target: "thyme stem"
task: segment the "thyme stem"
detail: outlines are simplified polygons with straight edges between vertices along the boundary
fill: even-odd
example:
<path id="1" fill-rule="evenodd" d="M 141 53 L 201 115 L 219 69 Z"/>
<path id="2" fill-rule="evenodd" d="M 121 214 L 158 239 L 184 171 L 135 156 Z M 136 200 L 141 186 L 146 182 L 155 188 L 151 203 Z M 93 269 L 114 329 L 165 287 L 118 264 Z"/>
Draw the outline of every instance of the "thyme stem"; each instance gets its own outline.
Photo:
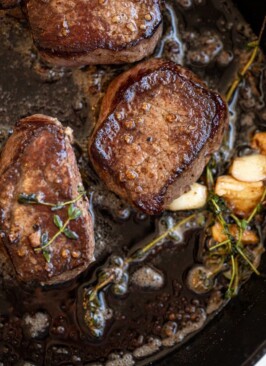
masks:
<path id="1" fill-rule="evenodd" d="M 115 278 L 114 274 L 111 274 L 109 278 L 102 282 L 100 282 L 100 283 L 96 285 L 94 290 L 97 292 L 99 291 L 112 282 Z"/>
<path id="2" fill-rule="evenodd" d="M 228 244 L 231 252 L 232 247 L 231 242 L 231 234 L 227 224 L 223 216 L 221 208 L 218 205 L 213 198 L 211 201 L 215 208 L 217 212 L 216 213 L 218 220 L 222 226 L 223 228 L 224 234 L 227 236 L 228 240 Z"/>
<path id="3" fill-rule="evenodd" d="M 65 206 L 70 205 L 75 203 L 80 199 L 86 194 L 86 191 L 82 191 L 77 197 L 72 200 L 68 201 L 62 203 L 62 206 Z M 56 206 L 58 205 L 53 205 Z"/>
<path id="4" fill-rule="evenodd" d="M 50 246 L 57 238 L 58 236 L 62 234 L 71 220 L 71 218 L 68 218 L 62 227 L 63 228 L 60 228 L 58 232 L 50 239 L 48 243 L 39 248 L 36 248 L 35 251 L 37 252 L 41 251 L 46 248 Z"/>
<path id="5" fill-rule="evenodd" d="M 231 277 L 230 282 L 228 288 L 229 295 L 231 295 L 233 285 L 235 280 L 236 274 L 236 264 L 234 255 L 231 254 L 230 259 L 231 257 Z"/>
<path id="6" fill-rule="evenodd" d="M 249 259 L 244 253 L 240 247 L 238 245 L 237 248 L 236 248 L 238 252 L 249 265 L 254 272 L 258 275 L 260 275 L 260 273 L 252 263 Z"/>
<path id="7" fill-rule="evenodd" d="M 171 228 L 167 230 L 161 235 L 155 239 L 153 240 L 141 249 L 140 250 L 140 255 L 142 256 L 147 253 L 156 246 L 159 242 L 165 238 L 172 232 L 181 226 L 188 222 L 198 214 L 192 214 L 179 222 Z M 91 294 L 90 301 L 93 301 L 96 297 L 99 291 L 103 289 L 110 284 L 114 282 L 115 278 L 115 274 L 113 273 L 106 279 L 101 282 L 98 282 L 92 289 Z M 135 251 L 133 254 L 125 259 L 121 268 L 123 271 L 127 266 L 127 265 L 134 262 L 138 260 L 139 259 L 134 256 Z"/>
<path id="8" fill-rule="evenodd" d="M 29 194 L 23 193 L 19 194 L 18 198 L 18 202 L 22 204 L 27 204 L 42 205 L 52 207 L 51 210 L 52 211 L 58 210 L 68 206 L 68 217 L 64 225 L 59 215 L 54 215 L 54 223 L 59 229 L 53 237 L 48 241 L 48 234 L 45 235 L 47 238 L 43 240 L 43 234 L 41 237 L 40 247 L 33 250 L 36 252 L 42 251 L 45 258 L 49 263 L 50 258 L 44 250 L 52 244 L 57 238 L 59 236 L 63 233 L 67 238 L 78 240 L 78 234 L 68 228 L 67 227 L 70 221 L 79 218 L 82 214 L 81 210 L 75 207 L 74 204 L 80 200 L 86 193 L 86 191 L 82 189 L 82 190 L 78 188 L 78 192 L 79 192 L 78 196 L 71 200 L 63 202 L 59 202 L 55 204 L 53 203 L 42 201 L 39 200 L 36 194 Z"/>
<path id="9" fill-rule="evenodd" d="M 151 242 L 141 249 L 141 253 L 144 254 L 145 254 L 155 247 L 159 242 L 165 238 L 171 233 L 189 221 L 197 215 L 195 214 L 193 214 L 184 219 L 179 222 L 171 228 L 167 230 L 161 235 L 155 239 L 151 241 Z M 132 262 L 136 259 L 132 256 L 128 258 L 125 261 L 127 264 Z"/>
<path id="10" fill-rule="evenodd" d="M 266 197 L 266 187 L 265 189 L 259 203 L 254 209 L 247 220 L 248 225 L 249 224 L 257 213 L 258 213 L 258 208 L 259 210 L 260 204 L 262 204 L 263 203 Z"/>
<path id="11" fill-rule="evenodd" d="M 42 205 L 51 207 L 55 207 L 56 205 L 52 203 L 41 201 L 37 201 L 39 202 L 32 202 L 29 204 L 36 205 Z"/>
<path id="12" fill-rule="evenodd" d="M 113 282 L 115 278 L 114 274 L 111 274 L 110 277 L 103 281 L 98 283 L 92 290 L 91 293 L 89 300 L 92 301 L 94 301 L 97 296 L 98 292 Z"/>
<path id="13" fill-rule="evenodd" d="M 25 204 L 38 205 L 42 205 L 52 207 L 56 207 L 60 206 L 62 208 L 71 204 L 73 204 L 77 202 L 80 199 L 86 194 L 86 191 L 82 191 L 78 196 L 73 199 L 69 201 L 62 202 L 56 203 L 52 203 L 39 200 L 38 201 L 36 197 L 36 201 L 22 202 Z M 22 194 L 19 195 L 19 199 L 20 201 L 20 196 L 24 195 Z"/>
<path id="14" fill-rule="evenodd" d="M 228 239 L 215 245 L 210 248 L 209 250 L 212 251 L 221 247 L 229 243 L 231 241 Z"/>

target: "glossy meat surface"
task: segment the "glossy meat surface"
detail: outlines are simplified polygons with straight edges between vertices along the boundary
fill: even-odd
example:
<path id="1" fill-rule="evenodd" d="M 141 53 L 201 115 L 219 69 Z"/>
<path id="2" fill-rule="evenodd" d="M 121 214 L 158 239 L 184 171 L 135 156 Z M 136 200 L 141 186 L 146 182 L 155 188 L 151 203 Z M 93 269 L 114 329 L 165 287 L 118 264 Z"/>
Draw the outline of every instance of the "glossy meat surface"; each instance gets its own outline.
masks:
<path id="1" fill-rule="evenodd" d="M 94 0 L 88 1 L 80 0 L 70 1 L 52 0 L 46 1 L 26 0 L 25 8 L 35 43 L 44 58 L 51 63 L 66 66 L 74 66 L 88 64 L 110 64 L 134 62 L 152 53 L 162 33 L 162 18 L 159 0 L 133 0 L 129 1 L 123 0 Z"/>
<path id="2" fill-rule="evenodd" d="M 65 281 L 71 279 L 87 268 L 94 259 L 93 255 L 94 249 L 93 226 L 87 199 L 82 197 L 75 204 L 81 211 L 81 216 L 76 220 L 71 221 L 68 227 L 78 235 L 78 240 L 69 239 L 61 233 L 47 249 L 50 256 L 50 261 L 47 260 L 41 251 L 36 251 L 40 246 L 42 234 L 46 232 L 50 240 L 59 230 L 53 222 L 55 214 L 59 216 L 64 223 L 68 217 L 68 206 L 53 212 L 49 206 L 37 204 L 24 204 L 17 202 L 21 193 L 30 194 L 36 194 L 40 200 L 54 204 L 70 201 L 78 197 L 82 184 L 71 142 L 71 132 L 69 128 L 64 129 L 60 122 L 53 118 L 42 115 L 35 115 L 19 121 L 12 135 L 7 141 L 2 151 L 0 161 L 0 213 L 1 243 L 10 257 L 19 279 L 26 281 L 33 281 L 51 284 Z"/>
<path id="3" fill-rule="evenodd" d="M 216 92 L 210 91 L 192 72 L 173 63 L 162 59 L 153 59 L 140 64 L 116 78 L 109 87 L 102 103 L 101 112 L 98 124 L 90 141 L 89 152 L 92 162 L 99 175 L 110 189 L 133 204 L 137 208 L 149 214 L 157 214 L 164 210 L 173 200 L 189 189 L 189 186 L 199 178 L 212 153 L 217 150 L 222 140 L 223 133 L 228 121 L 227 107 L 224 101 Z"/>

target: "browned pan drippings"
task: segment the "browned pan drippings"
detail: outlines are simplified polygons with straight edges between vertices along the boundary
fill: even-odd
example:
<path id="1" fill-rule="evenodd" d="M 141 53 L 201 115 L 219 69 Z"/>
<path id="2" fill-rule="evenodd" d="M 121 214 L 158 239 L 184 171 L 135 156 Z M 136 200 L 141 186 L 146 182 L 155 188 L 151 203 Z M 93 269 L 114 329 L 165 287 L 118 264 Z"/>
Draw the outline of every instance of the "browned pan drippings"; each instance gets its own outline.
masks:
<path id="1" fill-rule="evenodd" d="M 190 268 L 202 262 L 202 248 L 206 239 L 198 221 L 189 225 L 181 241 L 179 237 L 182 232 L 178 232 L 161 247 L 157 247 L 144 261 L 133 265 L 129 269 L 129 291 L 123 296 L 116 296 L 109 288 L 106 292 L 106 304 L 112 315 L 107 321 L 103 338 L 97 339 L 93 338 L 83 320 L 82 291 L 94 282 L 102 265 L 104 269 L 111 254 L 124 257 L 134 248 L 147 243 L 157 235 L 184 217 L 184 213 L 174 214 L 166 212 L 160 216 L 153 218 L 133 210 L 105 188 L 96 176 L 87 159 L 87 137 L 91 133 L 99 112 L 100 102 L 109 83 L 115 76 L 131 66 L 94 66 L 71 70 L 49 68 L 40 61 L 32 43 L 27 25 L 18 10 L 0 11 L 0 109 L 1 143 L 9 135 L 16 121 L 31 114 L 41 113 L 58 118 L 64 125 L 73 128 L 76 141 L 74 145 L 77 159 L 84 183 L 92 203 L 95 222 L 96 262 L 74 281 L 52 288 L 32 287 L 20 284 L 16 280 L 7 260 L 2 258 L 0 284 L 0 360 L 5 366 L 26 362 L 31 365 L 97 365 L 120 366 L 146 363 L 154 357 L 161 357 L 196 331 L 200 330 L 225 304 L 221 299 L 219 289 L 223 288 L 223 281 L 219 282 L 214 290 L 204 295 L 198 295 L 191 291 L 187 285 L 186 276 Z M 193 6 L 186 8 L 190 2 L 168 0 L 164 12 L 164 34 L 155 54 L 183 64 L 207 82 L 210 87 L 224 93 L 235 77 L 235 73 L 247 60 L 246 44 L 254 37 L 238 13 L 229 3 L 216 0 L 194 1 Z M 228 146 L 221 151 L 217 169 L 220 176 L 228 168 L 230 156 L 241 155 L 248 150 L 251 134 L 266 127 L 266 111 L 263 102 L 265 83 L 265 71 L 259 67 L 254 68 L 239 91 L 237 105 L 234 98 L 231 104 L 231 126 Z M 178 333 L 180 338 L 173 336 Z"/>

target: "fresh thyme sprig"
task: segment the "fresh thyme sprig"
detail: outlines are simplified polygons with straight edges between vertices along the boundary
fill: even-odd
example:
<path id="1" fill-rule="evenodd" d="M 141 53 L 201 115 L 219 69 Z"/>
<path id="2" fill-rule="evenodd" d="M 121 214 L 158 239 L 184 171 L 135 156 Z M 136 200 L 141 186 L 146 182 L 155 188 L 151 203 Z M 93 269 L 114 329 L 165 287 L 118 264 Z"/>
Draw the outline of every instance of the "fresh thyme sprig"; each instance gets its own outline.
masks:
<path id="1" fill-rule="evenodd" d="M 228 102 L 232 99 L 233 95 L 236 90 L 238 86 L 245 76 L 247 72 L 253 64 L 258 54 L 260 44 L 266 24 L 266 17 L 265 15 L 263 22 L 259 35 L 258 39 L 249 43 L 248 46 L 253 49 L 249 58 L 247 62 L 239 73 L 236 78 L 233 82 L 228 91 L 226 94 L 226 101 Z"/>
<path id="2" fill-rule="evenodd" d="M 61 219 L 58 215 L 54 215 L 53 221 L 55 225 L 55 226 L 59 228 L 58 232 L 45 244 L 40 246 L 39 248 L 34 248 L 35 252 L 43 251 L 43 250 L 51 245 L 57 238 L 59 235 L 63 234 L 68 237 L 68 238 L 77 240 L 78 239 L 78 235 L 74 232 L 69 229 L 68 226 L 71 221 L 78 219 L 81 215 L 81 210 L 76 207 L 75 207 L 73 203 L 71 203 L 68 209 L 68 217 L 64 224 Z"/>
<path id="3" fill-rule="evenodd" d="M 219 222 L 227 239 L 209 248 L 209 252 L 215 252 L 218 256 L 222 255 L 224 261 L 228 260 L 227 264 L 231 269 L 231 273 L 230 282 L 225 297 L 230 298 L 236 294 L 239 286 L 240 277 L 239 273 L 240 259 L 247 263 L 253 272 L 259 275 L 260 273 L 246 254 L 243 245 L 242 240 L 244 232 L 248 226 L 261 209 L 266 196 L 266 187 L 259 202 L 253 210 L 248 219 L 240 219 L 235 215 L 231 211 L 227 206 L 224 200 L 213 192 L 213 188 L 214 180 L 211 169 L 208 165 L 206 170 L 207 184 L 210 188 L 209 199 L 208 198 L 209 205 L 213 218 Z M 234 222 L 238 229 L 237 239 L 230 233 L 230 224 L 228 224 L 228 220 L 229 216 Z M 222 247 L 224 250 L 222 254 L 219 252 Z"/>
<path id="4" fill-rule="evenodd" d="M 172 233 L 190 221 L 198 215 L 196 213 L 187 217 L 180 221 L 172 227 L 167 230 L 162 234 L 140 249 L 135 251 L 135 252 L 124 261 L 128 264 L 129 264 L 133 262 L 138 261 L 145 258 L 145 257 L 155 246 Z"/>
<path id="5" fill-rule="evenodd" d="M 83 306 L 85 313 L 85 321 L 93 335 L 97 337 L 103 335 L 105 321 L 103 316 L 101 317 L 102 321 L 99 321 L 100 317 L 99 310 L 101 308 L 106 309 L 103 305 L 104 297 L 102 290 L 113 284 L 113 286 L 116 294 L 123 295 L 127 289 L 128 276 L 126 272 L 129 266 L 130 265 L 145 259 L 148 254 L 160 243 L 172 233 L 179 228 L 183 226 L 194 218 L 200 214 L 196 213 L 185 218 L 156 238 L 141 248 L 136 250 L 130 255 L 124 259 L 118 257 L 110 258 L 111 264 L 104 269 L 98 276 L 97 282 L 94 286 L 87 289 L 84 295 Z M 94 319 L 95 316 L 98 319 Z"/>
<path id="6" fill-rule="evenodd" d="M 82 214 L 81 210 L 74 205 L 87 193 L 83 189 L 79 188 L 78 191 L 78 196 L 71 200 L 63 202 L 53 203 L 47 202 L 39 199 L 37 194 L 32 193 L 28 194 L 24 193 L 19 194 L 18 199 L 19 204 L 36 205 L 41 205 L 51 207 L 51 211 L 60 210 L 67 207 L 68 218 L 64 223 L 59 215 L 53 215 L 53 221 L 54 225 L 59 229 L 53 237 L 49 240 L 49 235 L 47 232 L 41 233 L 40 246 L 34 249 L 35 253 L 41 252 L 47 262 L 50 262 L 51 257 L 50 252 L 47 248 L 62 234 L 68 238 L 76 241 L 79 237 L 77 233 L 71 230 L 68 226 L 70 222 L 78 219 Z"/>
<path id="7" fill-rule="evenodd" d="M 54 211 L 59 210 L 65 207 L 75 203 L 81 199 L 86 193 L 87 192 L 82 189 L 78 189 L 79 194 L 77 197 L 72 200 L 63 202 L 53 203 L 47 202 L 40 199 L 39 199 L 37 194 L 29 193 L 31 194 L 21 193 L 19 194 L 18 198 L 18 202 L 21 204 L 25 204 L 34 205 L 34 204 L 38 205 L 42 205 L 51 207 L 51 210 Z"/>
<path id="8" fill-rule="evenodd" d="M 196 215 L 196 213 L 185 218 L 156 238 L 142 248 L 139 249 L 133 252 L 131 255 L 121 262 L 121 270 L 123 271 L 127 268 L 129 264 L 143 260 L 151 251 L 159 243 L 173 232 L 184 225 L 188 222 L 192 220 Z M 113 272 L 109 277 L 105 278 L 103 276 L 102 281 L 98 282 L 92 290 L 93 295 L 94 294 L 106 287 L 108 285 L 112 283 L 115 279 L 115 275 Z"/>

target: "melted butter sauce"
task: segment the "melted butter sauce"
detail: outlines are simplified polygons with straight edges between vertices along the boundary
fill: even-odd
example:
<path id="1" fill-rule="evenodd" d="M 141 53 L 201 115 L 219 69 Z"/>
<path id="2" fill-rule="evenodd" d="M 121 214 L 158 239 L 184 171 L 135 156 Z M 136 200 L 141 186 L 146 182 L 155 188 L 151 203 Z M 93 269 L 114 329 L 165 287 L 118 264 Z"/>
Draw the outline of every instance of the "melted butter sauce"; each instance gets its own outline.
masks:
<path id="1" fill-rule="evenodd" d="M 129 276 L 145 266 L 150 266 L 162 275 L 164 285 L 158 289 L 146 288 L 131 282 L 128 293 L 121 297 L 115 296 L 110 289 L 105 292 L 108 306 L 113 312 L 113 317 L 108 321 L 105 336 L 98 341 L 90 337 L 82 320 L 82 290 L 95 281 L 96 275 L 111 253 L 124 256 L 136 245 L 147 242 L 162 230 L 162 221 L 168 222 L 180 220 L 184 215 L 164 213 L 162 217 L 150 218 L 133 210 L 114 195 L 106 190 L 89 165 L 86 152 L 87 139 L 97 119 L 101 99 L 108 84 L 116 75 L 127 69 L 130 65 L 121 66 L 87 67 L 71 71 L 50 68 L 42 63 L 33 47 L 26 23 L 17 11 L 0 12 L 0 107 L 1 143 L 8 136 L 16 120 L 30 114 L 43 113 L 56 117 L 65 125 L 73 128 L 76 140 L 75 148 L 84 183 L 90 192 L 95 216 L 96 261 L 78 278 L 68 283 L 50 288 L 32 287 L 17 283 L 7 263 L 1 263 L 0 294 L 0 361 L 5 365 L 25 364 L 32 365 L 97 365 L 118 366 L 138 364 L 143 365 L 164 355 L 194 332 L 200 330 L 225 304 L 219 297 L 219 284 L 216 290 L 205 295 L 197 295 L 190 291 L 186 282 L 186 275 L 191 267 L 201 262 L 202 231 L 195 227 L 190 227 L 181 243 L 177 244 L 172 239 L 157 249 L 143 261 L 130 267 Z M 253 37 L 248 27 L 228 2 L 215 0 L 173 1 L 168 0 L 164 10 L 164 35 L 156 50 L 156 57 L 162 56 L 189 67 L 212 87 L 224 93 L 246 55 L 245 45 Z M 217 153 L 219 174 L 224 173 L 232 156 L 245 154 L 251 134 L 257 129 L 266 129 L 266 109 L 264 104 L 265 70 L 259 69 L 247 79 L 231 105 L 231 124 L 228 146 Z M 35 326 L 40 320 L 40 330 L 34 333 L 27 316 L 32 317 Z M 44 326 L 41 321 L 45 317 Z"/>

